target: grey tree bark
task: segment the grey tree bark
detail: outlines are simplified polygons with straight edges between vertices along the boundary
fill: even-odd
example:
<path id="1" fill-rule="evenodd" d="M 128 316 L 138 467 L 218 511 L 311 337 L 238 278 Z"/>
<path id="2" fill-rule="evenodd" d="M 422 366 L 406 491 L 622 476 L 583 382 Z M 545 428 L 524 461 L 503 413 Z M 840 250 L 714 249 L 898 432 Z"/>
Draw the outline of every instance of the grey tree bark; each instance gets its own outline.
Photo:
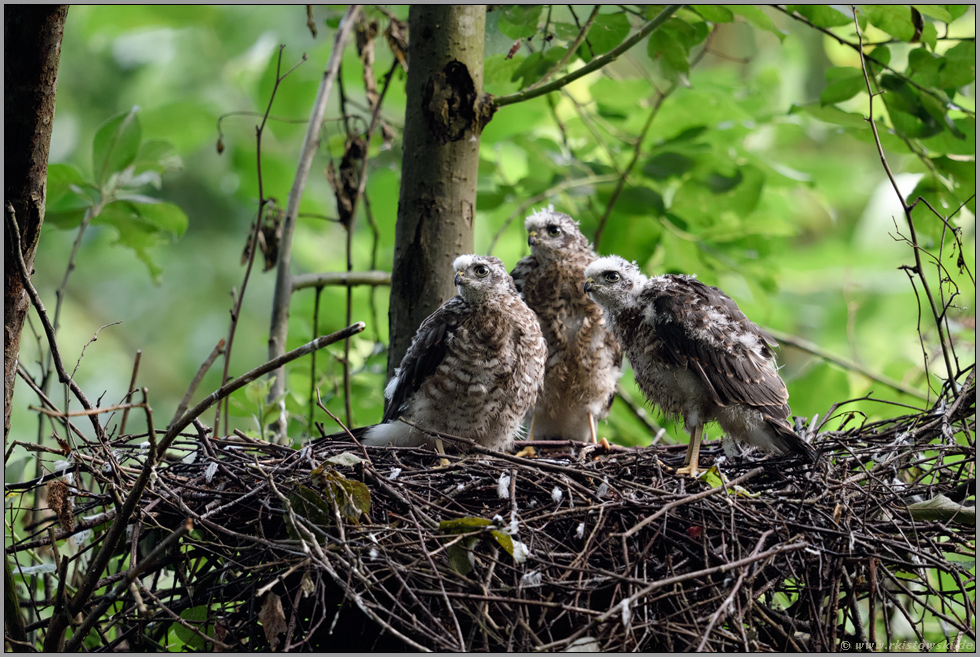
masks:
<path id="1" fill-rule="evenodd" d="M 409 69 L 406 84 L 407 99 L 402 166 L 389 316 L 390 339 L 388 365 L 389 378 L 401 360 L 421 322 L 454 293 L 452 262 L 458 255 L 472 252 L 480 131 L 493 113 L 483 91 L 483 54 L 486 5 L 412 5 L 409 15 Z"/>
<path id="2" fill-rule="evenodd" d="M 57 77 L 67 6 L 36 6 L 12 5 L 4 10 L 5 173 L 4 178 L 5 196 L 4 251 L 5 288 L 4 303 L 4 450 L 10 428 L 10 413 L 22 329 L 29 307 L 29 300 L 19 273 L 13 237 L 7 222 L 13 219 L 20 235 L 21 249 L 28 271 L 32 270 L 44 213 L 48 156 L 54 114 Z"/>

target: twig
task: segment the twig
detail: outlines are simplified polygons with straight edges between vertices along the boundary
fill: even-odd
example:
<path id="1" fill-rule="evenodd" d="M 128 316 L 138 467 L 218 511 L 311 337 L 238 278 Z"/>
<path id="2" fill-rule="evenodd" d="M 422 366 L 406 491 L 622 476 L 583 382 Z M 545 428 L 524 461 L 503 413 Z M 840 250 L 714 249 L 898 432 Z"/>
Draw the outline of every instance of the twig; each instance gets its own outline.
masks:
<path id="1" fill-rule="evenodd" d="M 862 35 L 857 16 L 857 8 L 851 5 L 858 42 L 858 50 L 860 54 L 863 74 L 869 96 L 869 114 L 866 120 L 870 123 L 879 156 L 885 172 L 902 206 L 910 233 L 909 237 L 913 245 L 913 253 L 916 265 L 916 270 L 929 303 L 935 320 L 940 344 L 943 354 L 949 380 L 954 380 L 954 369 L 951 362 L 950 348 L 937 307 L 922 264 L 912 213 L 912 207 L 908 204 L 903 196 L 887 161 L 874 119 L 874 102 L 875 94 L 873 90 L 867 68 L 866 56 L 863 51 Z"/>
<path id="2" fill-rule="evenodd" d="M 579 32 L 574 41 L 568 47 L 564 55 L 544 76 L 524 90 L 526 92 L 537 88 L 544 84 L 554 75 L 565 67 L 587 36 L 599 13 L 601 5 L 596 5 L 591 13 L 584 26 L 581 27 Z"/>
<path id="3" fill-rule="evenodd" d="M 131 378 L 127 393 L 125 397 L 126 403 L 130 401 L 132 394 L 135 389 L 136 381 L 142 354 L 142 350 L 137 350 L 134 360 Z M 129 407 L 125 407 L 119 429 L 119 434 L 124 436 L 129 413 Z"/>
<path id="4" fill-rule="evenodd" d="M 205 375 L 219 355 L 223 352 L 226 339 L 222 338 L 215 347 L 199 368 L 194 378 L 189 386 L 170 421 L 171 424 L 179 418 L 186 410 L 193 396 Z"/>
<path id="5" fill-rule="evenodd" d="M 765 330 L 771 334 L 781 344 L 788 345 L 806 352 L 846 369 L 859 373 L 868 378 L 891 388 L 897 391 L 928 402 L 928 395 L 918 390 L 884 375 L 873 372 L 860 364 L 829 352 L 816 344 L 794 335 L 771 328 L 765 326 Z"/>
<path id="6" fill-rule="evenodd" d="M 259 202 L 254 230 L 250 236 L 251 243 L 248 247 L 248 259 L 240 290 L 237 294 L 233 294 L 234 299 L 227 337 L 224 341 L 224 362 L 221 380 L 222 384 L 228 380 L 233 345 L 242 305 L 258 249 L 258 241 L 261 234 L 266 205 L 269 201 L 264 192 L 262 169 L 262 137 L 276 95 L 281 82 L 308 58 L 303 54 L 300 61 L 282 75 L 281 73 L 282 57 L 285 45 L 280 45 L 277 58 L 276 77 L 265 112 L 260 123 L 256 128 L 256 166 Z M 216 409 L 214 425 L 215 435 L 219 435 L 221 403 Z M 228 431 L 229 420 L 228 407 L 225 403 L 225 427 Z"/>
<path id="7" fill-rule="evenodd" d="M 294 229 L 300 202 L 318 145 L 321 126 L 334 81 L 338 74 L 344 49 L 361 9 L 359 5 L 352 5 L 347 9 L 336 33 L 327 66 L 319 88 L 305 136 L 295 178 L 289 194 L 282 228 L 269 339 L 269 360 L 275 359 L 284 354 L 288 329 L 288 311 L 291 288 L 291 248 Z M 277 370 L 273 375 L 274 382 L 269 394 L 269 399 L 280 405 L 280 416 L 273 426 L 275 432 L 281 437 L 285 433 L 286 425 L 284 396 L 285 388 L 285 377 L 283 372 Z"/>
<path id="8" fill-rule="evenodd" d="M 55 330 L 50 321 L 44 306 L 37 291 L 33 285 L 23 255 L 20 232 L 16 221 L 14 209 L 11 202 L 7 201 L 5 217 L 7 224 L 7 230 L 11 233 L 17 263 L 24 287 L 42 323 L 43 328 L 48 340 L 50 352 L 61 383 L 68 385 L 72 392 L 86 410 L 93 410 L 93 406 L 79 387 L 66 371 L 57 344 Z M 101 441 L 106 440 L 105 432 L 96 415 L 90 416 L 97 438 Z"/>
<path id="9" fill-rule="evenodd" d="M 128 588 L 130 584 L 136 581 L 140 574 L 156 561 L 161 556 L 182 536 L 193 528 L 193 522 L 188 518 L 184 524 L 156 545 L 147 557 L 128 572 L 126 578 L 120 581 L 109 595 L 104 596 L 102 602 L 84 618 L 80 626 L 76 628 L 72 636 L 65 644 L 65 652 L 75 652 L 94 625 L 101 617 Z M 49 644 L 46 639 L 45 645 Z"/>
<path id="10" fill-rule="evenodd" d="M 643 25 L 637 33 L 627 39 L 620 45 L 601 56 L 595 58 L 584 66 L 560 78 L 536 88 L 525 90 L 513 94 L 491 98 L 495 109 L 541 96 L 561 88 L 574 81 L 612 62 L 662 25 L 683 5 L 667 5 L 655 18 Z"/>
<path id="11" fill-rule="evenodd" d="M 334 285 L 345 285 L 387 286 L 391 285 L 391 273 L 386 271 L 370 270 L 369 271 L 331 272 L 325 272 L 302 274 L 293 276 L 291 283 L 293 291 L 313 287 L 317 288 Z"/>

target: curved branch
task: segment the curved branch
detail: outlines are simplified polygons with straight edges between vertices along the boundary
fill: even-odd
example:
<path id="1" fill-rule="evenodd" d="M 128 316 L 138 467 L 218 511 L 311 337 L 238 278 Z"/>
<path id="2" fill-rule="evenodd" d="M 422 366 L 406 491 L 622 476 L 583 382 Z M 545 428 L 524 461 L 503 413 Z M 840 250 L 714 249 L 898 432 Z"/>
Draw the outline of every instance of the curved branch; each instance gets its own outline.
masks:
<path id="1" fill-rule="evenodd" d="M 492 97 L 490 102 L 494 108 L 498 108 L 532 99 L 559 89 L 580 78 L 609 64 L 664 24 L 682 5 L 667 5 L 656 17 L 644 25 L 637 33 L 609 52 L 594 59 L 583 67 L 547 84 L 537 87 L 532 87 L 506 96 Z"/>

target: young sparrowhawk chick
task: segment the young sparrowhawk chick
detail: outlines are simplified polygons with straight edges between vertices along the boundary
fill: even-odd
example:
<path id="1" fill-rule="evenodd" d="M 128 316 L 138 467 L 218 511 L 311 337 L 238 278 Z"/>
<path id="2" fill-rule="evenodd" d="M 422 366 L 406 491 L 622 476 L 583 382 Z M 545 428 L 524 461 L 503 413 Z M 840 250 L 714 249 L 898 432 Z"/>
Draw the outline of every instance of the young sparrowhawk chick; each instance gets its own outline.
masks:
<path id="1" fill-rule="evenodd" d="M 682 417 L 691 439 L 685 464 L 678 472 L 696 476 L 703 424 L 716 420 L 729 436 L 770 451 L 801 454 L 814 461 L 815 450 L 795 433 L 786 419 L 790 413 L 787 390 L 775 367 L 772 337 L 748 319 L 739 309 L 734 301 L 717 288 L 705 285 L 692 276 L 664 275 L 648 279 L 637 267 L 616 255 L 595 260 L 586 270 L 585 290 L 605 309 L 612 329 L 623 345 L 642 393 L 666 414 Z"/>
<path id="2" fill-rule="evenodd" d="M 525 221 L 531 255 L 518 262 L 511 274 L 530 309 L 535 311 L 548 344 L 548 356 L 543 389 L 534 410 L 531 437 L 542 439 L 565 439 L 596 442 L 596 422 L 608 414 L 621 371 L 622 350 L 617 340 L 607 328 L 602 309 L 587 296 L 583 289 L 585 268 L 597 257 L 588 241 L 582 234 L 576 220 L 549 207 L 532 214 Z"/>
<path id="3" fill-rule="evenodd" d="M 368 428 L 361 439 L 364 444 L 405 446 L 434 445 L 436 438 L 397 419 L 401 416 L 423 428 L 470 439 L 489 448 L 503 450 L 510 448 L 526 413 L 533 407 L 543 380 L 547 347 L 535 315 L 522 300 L 502 262 L 496 257 L 464 255 L 454 261 L 455 280 L 459 293 L 423 321 L 401 363 L 385 392 L 389 404 L 381 424 Z"/>

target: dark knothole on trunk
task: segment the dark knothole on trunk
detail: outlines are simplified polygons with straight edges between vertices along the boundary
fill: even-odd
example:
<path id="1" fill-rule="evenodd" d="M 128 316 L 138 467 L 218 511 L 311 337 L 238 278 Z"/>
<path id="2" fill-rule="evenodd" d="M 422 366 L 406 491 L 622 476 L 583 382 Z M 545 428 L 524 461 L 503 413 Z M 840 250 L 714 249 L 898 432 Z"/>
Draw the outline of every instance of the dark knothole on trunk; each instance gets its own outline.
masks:
<path id="1" fill-rule="evenodd" d="M 476 115 L 475 106 L 477 95 L 473 80 L 466 66 L 455 59 L 447 64 L 443 70 L 430 77 L 426 84 L 422 101 L 423 113 L 432 133 L 441 144 L 463 139 L 467 130 L 474 127 Z"/>

